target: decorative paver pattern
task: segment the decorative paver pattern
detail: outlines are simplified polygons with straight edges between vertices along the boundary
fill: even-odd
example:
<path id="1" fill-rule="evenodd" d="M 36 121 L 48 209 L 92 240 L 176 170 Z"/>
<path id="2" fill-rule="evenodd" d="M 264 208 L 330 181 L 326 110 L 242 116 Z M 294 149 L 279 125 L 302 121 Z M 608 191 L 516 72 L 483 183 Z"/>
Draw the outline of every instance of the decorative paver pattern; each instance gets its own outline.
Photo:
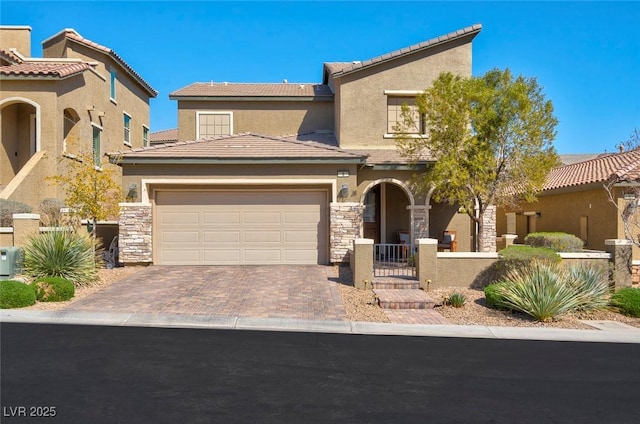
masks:
<path id="1" fill-rule="evenodd" d="M 385 309 L 384 312 L 392 323 L 400 324 L 438 324 L 445 325 L 452 323 L 436 311 L 432 309 L 413 310 L 409 309 L 404 310 L 390 309 Z"/>
<path id="2" fill-rule="evenodd" d="M 66 310 L 117 313 L 166 314 L 277 318 L 289 318 L 311 320 L 347 320 L 346 312 L 338 289 L 338 267 L 316 265 L 302 266 L 275 266 L 151 266 L 69 306 Z"/>

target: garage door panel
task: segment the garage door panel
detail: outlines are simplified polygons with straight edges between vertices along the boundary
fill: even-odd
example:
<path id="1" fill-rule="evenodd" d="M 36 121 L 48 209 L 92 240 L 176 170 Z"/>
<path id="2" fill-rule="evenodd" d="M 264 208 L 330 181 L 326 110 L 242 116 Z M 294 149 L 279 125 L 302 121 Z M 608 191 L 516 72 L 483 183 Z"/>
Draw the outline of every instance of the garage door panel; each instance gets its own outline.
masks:
<path id="1" fill-rule="evenodd" d="M 187 264 L 191 265 L 206 264 L 309 264 L 326 263 L 328 250 L 328 239 L 327 192 L 322 190 L 305 192 L 297 190 L 285 191 L 254 190 L 238 191 L 172 191 L 168 190 L 155 192 L 156 208 L 154 214 L 157 218 L 154 223 L 154 240 L 155 260 L 161 264 Z"/>
<path id="2" fill-rule="evenodd" d="M 241 239 L 241 233 L 238 231 L 203 231 L 203 241 L 206 243 L 240 243 Z"/>

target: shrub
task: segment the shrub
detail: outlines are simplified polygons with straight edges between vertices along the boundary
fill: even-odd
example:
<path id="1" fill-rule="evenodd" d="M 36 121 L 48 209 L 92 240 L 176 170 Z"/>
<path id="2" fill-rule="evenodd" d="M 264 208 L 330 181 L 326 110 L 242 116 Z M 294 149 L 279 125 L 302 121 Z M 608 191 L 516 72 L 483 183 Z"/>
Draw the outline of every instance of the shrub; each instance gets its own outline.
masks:
<path id="1" fill-rule="evenodd" d="M 75 288 L 72 282 L 60 277 L 42 277 L 31 284 L 35 292 L 37 301 L 48 302 L 65 301 L 71 299 L 75 294 Z"/>
<path id="2" fill-rule="evenodd" d="M 582 303 L 578 308 L 580 310 L 587 310 L 604 309 L 608 303 L 608 297 L 611 290 L 609 284 L 608 272 L 606 268 L 583 264 L 577 264 L 566 269 L 565 274 L 568 283 L 581 295 Z"/>
<path id="3" fill-rule="evenodd" d="M 447 304 L 456 308 L 460 308 L 464 306 L 466 302 L 466 297 L 461 293 L 456 292 L 452 294 L 446 299 L 446 304 Z"/>
<path id="4" fill-rule="evenodd" d="M 61 210 L 64 206 L 64 202 L 59 199 L 53 198 L 46 198 L 41 201 L 39 208 L 42 215 L 41 218 L 42 223 L 46 226 L 59 226 L 61 223 L 62 215 Z"/>
<path id="5" fill-rule="evenodd" d="M 524 240 L 525 244 L 535 247 L 546 247 L 558 252 L 578 252 L 582 250 L 584 246 L 584 242 L 579 238 L 574 235 L 560 232 L 538 232 L 536 233 L 531 233 L 526 236 Z"/>
<path id="6" fill-rule="evenodd" d="M 101 249 L 95 243 L 93 238 L 85 232 L 76 232 L 60 230 L 55 230 L 30 237 L 24 248 L 24 272 L 36 278 L 45 277 L 61 277 L 70 281 L 76 286 L 85 285 L 97 279 L 97 265 L 101 259 Z"/>
<path id="7" fill-rule="evenodd" d="M 13 226 L 13 214 L 20 213 L 29 213 L 32 211 L 31 207 L 23 203 L 4 199 L 0 199 L 0 226 L 4 227 Z"/>
<path id="8" fill-rule="evenodd" d="M 33 288 L 28 285 L 18 281 L 8 280 L 4 281 L 0 281 L 0 309 L 20 308 L 33 305 L 36 301 L 36 296 Z"/>
<path id="9" fill-rule="evenodd" d="M 500 293 L 500 287 L 505 283 L 494 283 L 486 286 L 484 289 L 485 298 L 487 306 L 493 309 L 509 309 L 504 306 L 503 297 Z"/>
<path id="10" fill-rule="evenodd" d="M 622 314 L 633 317 L 640 317 L 640 288 L 623 288 L 613 294 L 610 301 L 610 305 L 617 309 Z"/>

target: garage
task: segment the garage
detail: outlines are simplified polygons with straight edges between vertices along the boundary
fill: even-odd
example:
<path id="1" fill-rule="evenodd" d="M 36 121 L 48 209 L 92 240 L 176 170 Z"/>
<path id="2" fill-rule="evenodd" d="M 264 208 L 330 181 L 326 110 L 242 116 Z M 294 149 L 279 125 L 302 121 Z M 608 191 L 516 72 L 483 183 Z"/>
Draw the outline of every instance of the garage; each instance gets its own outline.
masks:
<path id="1" fill-rule="evenodd" d="M 328 233 L 327 190 L 297 190 L 267 189 L 261 190 L 156 190 L 154 194 L 155 201 L 154 224 L 154 263 L 166 265 L 211 265 L 328 264 Z"/>

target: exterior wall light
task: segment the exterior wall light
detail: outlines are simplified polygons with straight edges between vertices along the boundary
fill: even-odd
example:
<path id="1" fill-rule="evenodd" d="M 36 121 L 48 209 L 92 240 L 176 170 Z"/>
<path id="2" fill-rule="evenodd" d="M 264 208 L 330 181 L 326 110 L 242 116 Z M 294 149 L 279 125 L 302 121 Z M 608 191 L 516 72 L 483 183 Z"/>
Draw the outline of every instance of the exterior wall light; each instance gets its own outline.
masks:
<path id="1" fill-rule="evenodd" d="M 347 197 L 349 188 L 348 189 L 348 185 L 345 183 L 343 183 L 338 194 L 338 197 L 344 198 Z"/>
<path id="2" fill-rule="evenodd" d="M 350 176 L 350 171 L 348 170 L 338 170 L 337 172 L 337 176 L 340 178 L 345 178 Z"/>
<path id="3" fill-rule="evenodd" d="M 137 189 L 138 187 L 136 183 L 133 183 L 129 185 L 128 192 L 126 198 L 127 202 L 135 202 L 137 199 L 138 194 Z"/>

